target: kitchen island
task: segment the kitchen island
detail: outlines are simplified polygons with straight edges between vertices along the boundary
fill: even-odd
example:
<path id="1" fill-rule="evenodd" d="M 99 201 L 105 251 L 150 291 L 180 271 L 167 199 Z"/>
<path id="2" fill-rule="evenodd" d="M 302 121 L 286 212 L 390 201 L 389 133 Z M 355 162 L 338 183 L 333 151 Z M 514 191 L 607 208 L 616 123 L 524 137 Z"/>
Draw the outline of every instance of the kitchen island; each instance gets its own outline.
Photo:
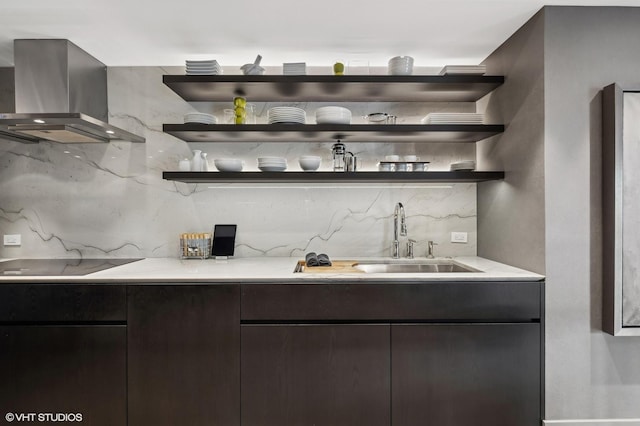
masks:
<path id="1" fill-rule="evenodd" d="M 294 273 L 298 258 L 268 258 L 217 260 L 146 259 L 83 276 L 2 277 L 0 283 L 0 373 L 5 379 L 0 386 L 0 411 L 14 415 L 54 413 L 95 425 L 419 425 L 426 423 L 449 425 L 539 425 L 541 417 L 543 276 L 483 259 L 474 257 L 454 260 L 482 272 L 419 273 Z"/>

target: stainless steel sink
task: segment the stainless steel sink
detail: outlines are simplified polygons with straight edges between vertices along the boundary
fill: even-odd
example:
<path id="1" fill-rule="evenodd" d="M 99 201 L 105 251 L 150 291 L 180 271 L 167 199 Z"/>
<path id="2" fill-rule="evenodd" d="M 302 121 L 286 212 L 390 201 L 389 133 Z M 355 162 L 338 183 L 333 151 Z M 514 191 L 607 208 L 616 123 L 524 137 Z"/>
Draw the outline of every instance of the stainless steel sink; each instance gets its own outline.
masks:
<path id="1" fill-rule="evenodd" d="M 367 273 L 459 273 L 482 272 L 478 270 L 458 263 L 454 261 L 440 260 L 436 261 L 404 262 L 400 261 L 358 262 L 353 265 L 354 269 Z"/>

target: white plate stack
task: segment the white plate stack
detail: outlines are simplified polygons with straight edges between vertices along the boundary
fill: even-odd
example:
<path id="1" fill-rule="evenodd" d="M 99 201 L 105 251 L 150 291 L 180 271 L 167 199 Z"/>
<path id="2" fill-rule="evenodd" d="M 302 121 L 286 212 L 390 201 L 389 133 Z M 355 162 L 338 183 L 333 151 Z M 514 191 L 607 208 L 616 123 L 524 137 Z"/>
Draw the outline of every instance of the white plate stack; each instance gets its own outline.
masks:
<path id="1" fill-rule="evenodd" d="M 287 159 L 280 157 L 258 157 L 258 167 L 261 171 L 270 172 L 278 172 L 286 170 L 287 166 Z"/>
<path id="2" fill-rule="evenodd" d="M 283 75 L 306 75 L 306 63 L 304 62 L 300 62 L 296 63 L 283 63 Z"/>
<path id="3" fill-rule="evenodd" d="M 191 123 L 204 124 L 217 124 L 217 118 L 213 115 L 205 113 L 193 112 L 195 113 L 189 113 L 184 116 L 184 123 L 187 124 Z"/>
<path id="4" fill-rule="evenodd" d="M 464 161 L 453 163 L 450 166 L 450 170 L 453 171 L 471 171 L 475 169 L 475 161 L 471 160 L 466 160 L 468 161 Z"/>
<path id="5" fill-rule="evenodd" d="M 218 75 L 222 74 L 222 70 L 220 66 L 216 60 L 186 60 L 186 75 Z"/>
<path id="6" fill-rule="evenodd" d="M 486 72 L 486 65 L 447 65 L 440 71 L 440 75 L 484 75 Z"/>
<path id="7" fill-rule="evenodd" d="M 484 115 L 476 113 L 430 113 L 421 120 L 421 124 L 483 124 L 484 120 Z"/>
<path id="8" fill-rule="evenodd" d="M 388 74 L 393 75 L 412 75 L 414 59 L 409 56 L 397 56 L 388 60 Z"/>
<path id="9" fill-rule="evenodd" d="M 305 124 L 306 118 L 306 114 L 304 110 L 299 108 L 293 107 L 273 107 L 268 110 L 268 124 Z"/>
<path id="10" fill-rule="evenodd" d="M 316 117 L 316 124 L 350 124 L 351 122 L 352 114 L 350 110 L 346 108 L 335 106 L 325 106 L 317 109 L 315 113 Z"/>

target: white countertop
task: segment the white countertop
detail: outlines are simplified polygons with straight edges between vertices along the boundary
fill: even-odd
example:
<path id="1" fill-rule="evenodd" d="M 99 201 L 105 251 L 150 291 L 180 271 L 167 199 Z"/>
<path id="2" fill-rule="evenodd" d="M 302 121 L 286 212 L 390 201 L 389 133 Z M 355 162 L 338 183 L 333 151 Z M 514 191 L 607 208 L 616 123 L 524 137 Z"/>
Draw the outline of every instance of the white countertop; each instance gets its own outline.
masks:
<path id="1" fill-rule="evenodd" d="M 257 257 L 255 258 L 234 258 L 227 260 L 208 259 L 204 260 L 196 259 L 183 260 L 175 258 L 149 258 L 82 276 L 0 276 L 0 283 L 17 282 L 32 282 L 71 283 L 76 282 L 100 283 L 121 282 L 126 283 L 145 282 L 162 282 L 201 283 L 206 282 L 322 282 L 326 283 L 337 282 L 387 282 L 480 281 L 543 281 L 544 276 L 479 257 L 460 257 L 452 260 L 483 272 L 440 273 L 293 273 L 299 258 L 281 257 Z M 374 261 L 391 260 L 383 258 L 357 258 L 358 261 Z M 418 262 L 422 259 L 404 260 L 399 261 Z"/>

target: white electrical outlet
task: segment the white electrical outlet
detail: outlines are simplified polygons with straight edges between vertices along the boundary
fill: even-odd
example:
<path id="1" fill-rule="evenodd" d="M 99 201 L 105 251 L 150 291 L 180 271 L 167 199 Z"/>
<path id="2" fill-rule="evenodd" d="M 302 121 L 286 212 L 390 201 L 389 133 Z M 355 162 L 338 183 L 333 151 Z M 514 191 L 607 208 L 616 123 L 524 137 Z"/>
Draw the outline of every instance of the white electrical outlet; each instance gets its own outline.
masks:
<path id="1" fill-rule="evenodd" d="M 467 243 L 468 241 L 468 236 L 467 232 L 451 232 L 451 242 L 454 243 Z"/>
<path id="2" fill-rule="evenodd" d="M 4 235 L 4 246 L 20 246 L 21 244 L 21 235 L 19 234 L 13 234 L 11 235 Z"/>

